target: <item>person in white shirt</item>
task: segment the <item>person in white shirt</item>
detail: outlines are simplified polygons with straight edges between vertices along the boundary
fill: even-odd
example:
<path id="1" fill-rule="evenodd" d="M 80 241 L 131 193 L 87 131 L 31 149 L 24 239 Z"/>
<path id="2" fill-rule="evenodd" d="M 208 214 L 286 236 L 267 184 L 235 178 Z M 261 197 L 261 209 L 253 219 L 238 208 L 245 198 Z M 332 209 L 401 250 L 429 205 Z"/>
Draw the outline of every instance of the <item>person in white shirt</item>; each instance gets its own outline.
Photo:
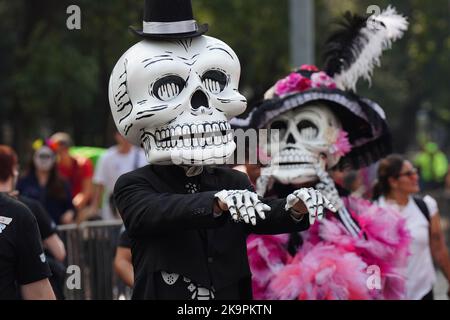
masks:
<path id="1" fill-rule="evenodd" d="M 450 282 L 450 261 L 440 223 L 439 209 L 435 200 L 429 196 L 422 198 L 415 196 L 420 191 L 418 183 L 419 179 L 417 171 L 409 161 L 399 155 L 392 155 L 381 161 L 378 170 L 378 180 L 374 190 L 374 197 L 381 207 L 390 207 L 395 209 L 406 218 L 406 224 L 412 238 L 407 273 L 407 300 L 433 300 L 433 287 L 436 280 L 435 269 L 433 263 L 433 259 L 442 270 L 448 281 Z M 447 294 L 450 298 L 450 289 Z"/>
<path id="2" fill-rule="evenodd" d="M 120 176 L 131 171 L 135 170 L 148 164 L 146 160 L 144 151 L 142 149 L 132 145 L 116 131 L 115 138 L 117 145 L 111 147 L 101 156 L 97 164 L 93 180 L 95 187 L 94 198 L 89 211 L 89 217 L 99 212 L 100 206 L 102 207 L 101 214 L 102 220 L 110 220 L 121 219 L 115 211 L 112 195 L 115 183 Z"/>

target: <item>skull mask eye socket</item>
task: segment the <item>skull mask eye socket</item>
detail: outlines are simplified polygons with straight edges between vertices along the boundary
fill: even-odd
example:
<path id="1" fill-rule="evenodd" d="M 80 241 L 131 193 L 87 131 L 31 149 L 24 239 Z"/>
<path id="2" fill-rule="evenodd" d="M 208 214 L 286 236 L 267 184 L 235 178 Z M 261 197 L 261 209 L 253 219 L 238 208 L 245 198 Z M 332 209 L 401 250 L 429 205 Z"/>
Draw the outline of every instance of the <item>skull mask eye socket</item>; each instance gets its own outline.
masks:
<path id="1" fill-rule="evenodd" d="M 185 80 L 178 76 L 174 75 L 168 75 L 156 81 L 153 87 L 152 91 L 154 96 L 158 99 L 162 101 L 168 101 L 173 99 L 177 97 L 181 92 L 184 88 L 186 84 Z"/>
<path id="2" fill-rule="evenodd" d="M 202 82 L 205 88 L 210 92 L 214 94 L 217 94 L 222 92 L 225 88 L 227 84 L 228 80 L 228 79 L 227 75 L 223 72 L 219 70 L 210 70 L 206 72 L 205 72 L 202 77 Z"/>
<path id="3" fill-rule="evenodd" d="M 297 128 L 299 133 L 302 138 L 303 139 L 308 140 L 312 140 L 317 138 L 319 133 L 319 130 L 317 126 L 312 122 L 308 120 L 303 120 L 298 123 Z"/>
<path id="4" fill-rule="evenodd" d="M 278 121 L 274 121 L 270 126 L 270 130 L 278 130 L 280 135 L 279 134 L 280 139 L 283 139 L 286 134 L 288 127 L 288 123 L 284 121 L 280 120 L 276 120 Z"/>

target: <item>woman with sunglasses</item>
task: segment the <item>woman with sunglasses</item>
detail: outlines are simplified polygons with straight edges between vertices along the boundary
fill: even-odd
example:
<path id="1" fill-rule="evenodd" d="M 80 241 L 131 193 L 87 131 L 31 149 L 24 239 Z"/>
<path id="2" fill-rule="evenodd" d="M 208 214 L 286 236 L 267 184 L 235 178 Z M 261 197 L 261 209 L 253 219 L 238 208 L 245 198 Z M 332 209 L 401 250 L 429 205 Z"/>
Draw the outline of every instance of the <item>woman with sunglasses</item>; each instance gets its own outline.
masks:
<path id="1" fill-rule="evenodd" d="M 374 188 L 374 197 L 381 207 L 390 207 L 395 209 L 406 218 L 406 224 L 412 238 L 407 273 L 407 299 L 414 300 L 433 300 L 433 288 L 436 278 L 433 259 L 442 270 L 448 281 L 450 282 L 450 260 L 440 223 L 440 216 L 436 201 L 428 195 L 422 199 L 414 195 L 420 192 L 418 172 L 409 161 L 399 155 L 391 155 L 381 161 L 378 170 L 378 181 Z M 450 289 L 447 294 L 450 298 Z"/>
<path id="2" fill-rule="evenodd" d="M 51 143 L 47 141 L 37 140 L 33 145 L 34 153 L 28 169 L 25 175 L 18 181 L 17 188 L 20 194 L 39 201 L 48 212 L 56 224 L 68 224 L 73 223 L 75 214 L 71 199 L 71 191 L 68 183 L 60 177 L 57 171 L 56 160 L 56 155 L 51 147 Z"/>

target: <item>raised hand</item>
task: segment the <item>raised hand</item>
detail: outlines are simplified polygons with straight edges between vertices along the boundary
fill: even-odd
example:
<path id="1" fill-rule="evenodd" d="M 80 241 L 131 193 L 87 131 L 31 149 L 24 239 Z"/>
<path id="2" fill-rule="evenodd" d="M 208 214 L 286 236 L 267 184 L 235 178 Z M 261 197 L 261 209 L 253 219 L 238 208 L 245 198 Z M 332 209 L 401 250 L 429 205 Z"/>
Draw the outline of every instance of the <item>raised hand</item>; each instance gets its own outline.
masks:
<path id="1" fill-rule="evenodd" d="M 260 201 L 257 194 L 246 190 L 224 190 L 214 195 L 219 201 L 219 207 L 230 212 L 233 220 L 237 222 L 242 221 L 248 224 L 256 225 L 257 220 L 256 215 L 257 213 L 261 219 L 266 219 L 265 211 L 269 211 L 272 209 L 267 205 Z"/>
<path id="2" fill-rule="evenodd" d="M 338 212 L 337 211 L 331 202 L 327 198 L 323 196 L 321 192 L 312 188 L 303 188 L 293 192 L 293 193 L 287 196 L 286 211 L 297 208 L 295 208 L 299 203 L 300 200 L 306 208 L 309 214 L 309 221 L 311 225 L 313 224 L 317 218 L 319 221 L 323 219 L 324 215 L 324 209 L 326 208 L 334 212 Z"/>

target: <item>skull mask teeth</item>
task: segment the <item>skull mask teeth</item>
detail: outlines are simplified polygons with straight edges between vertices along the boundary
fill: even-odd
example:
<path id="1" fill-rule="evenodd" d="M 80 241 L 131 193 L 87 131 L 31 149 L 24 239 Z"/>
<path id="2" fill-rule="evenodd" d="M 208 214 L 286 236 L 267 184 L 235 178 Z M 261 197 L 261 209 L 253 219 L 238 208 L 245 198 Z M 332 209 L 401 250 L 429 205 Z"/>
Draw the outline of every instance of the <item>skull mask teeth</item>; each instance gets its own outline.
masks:
<path id="1" fill-rule="evenodd" d="M 342 126 L 339 120 L 330 110 L 327 106 L 321 105 L 311 105 L 298 109 L 292 110 L 273 119 L 269 126 L 271 130 L 279 130 L 279 139 L 265 146 L 266 152 L 270 152 L 272 159 L 271 168 L 272 175 L 280 182 L 284 184 L 300 184 L 310 182 L 316 180 L 317 176 L 315 166 L 319 161 L 321 155 L 325 156 L 327 160 L 326 167 L 334 167 L 341 159 L 332 152 L 334 143 L 335 143 Z"/>
<path id="2" fill-rule="evenodd" d="M 231 127 L 229 123 L 225 121 L 221 122 L 207 123 L 189 125 L 189 124 L 164 127 L 165 128 L 159 128 L 155 130 L 155 138 L 157 150 L 165 150 L 173 148 L 181 148 L 190 149 L 193 147 L 199 147 L 219 146 L 233 141 L 233 134 L 231 131 Z"/>
<path id="3" fill-rule="evenodd" d="M 142 145 L 145 150 L 148 161 L 153 164 L 184 164 L 199 165 L 224 163 L 233 153 L 236 147 L 228 120 L 242 113 L 246 107 L 246 99 L 238 92 L 240 65 L 237 56 L 229 46 L 214 38 L 203 36 L 196 38 L 169 42 L 159 41 L 142 41 L 131 48 L 119 59 L 111 76 L 109 90 L 110 104 L 116 125 L 122 134 L 131 142 L 137 145 Z"/>

